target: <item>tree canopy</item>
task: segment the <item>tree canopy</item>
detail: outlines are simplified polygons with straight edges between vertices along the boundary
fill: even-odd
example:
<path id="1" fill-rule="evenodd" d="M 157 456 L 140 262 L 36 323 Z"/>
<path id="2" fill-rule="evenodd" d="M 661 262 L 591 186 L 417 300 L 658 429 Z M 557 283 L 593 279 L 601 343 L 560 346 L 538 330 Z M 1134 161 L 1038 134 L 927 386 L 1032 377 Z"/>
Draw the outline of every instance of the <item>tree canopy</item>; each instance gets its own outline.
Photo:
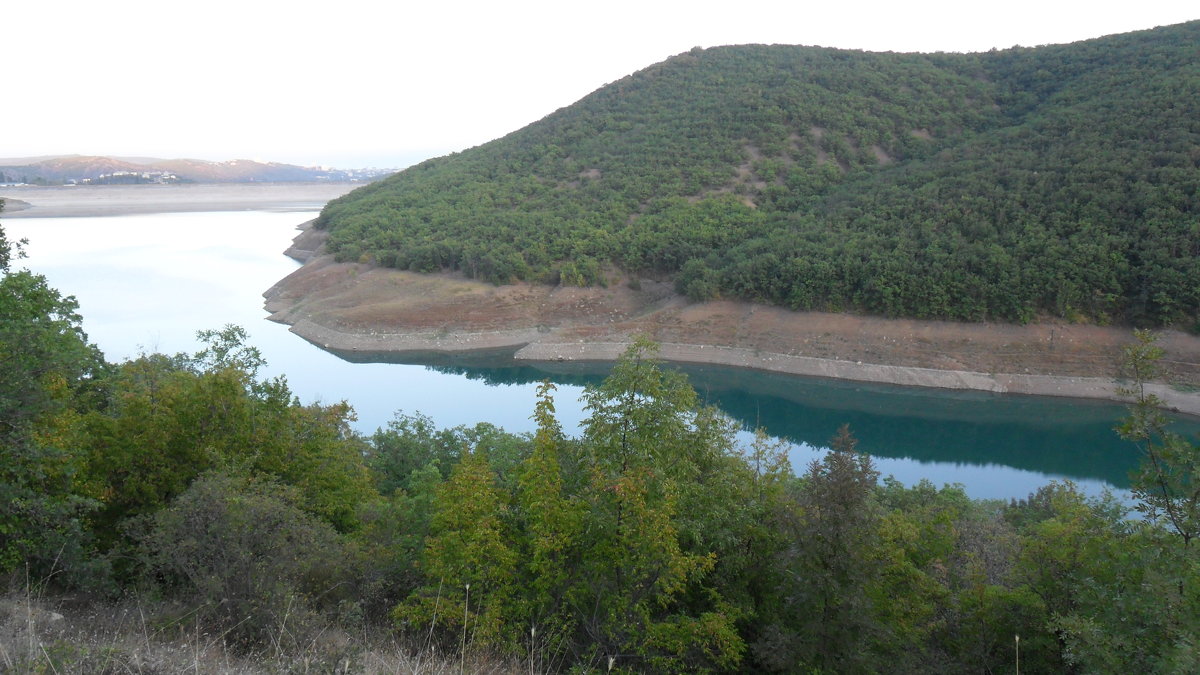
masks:
<path id="1" fill-rule="evenodd" d="M 773 45 L 694 49 L 603 87 L 581 100 L 501 139 L 449 156 L 432 159 L 331 202 L 317 221 L 337 258 L 417 271 L 456 270 L 483 280 L 598 285 L 621 273 L 669 277 L 692 298 L 735 297 L 801 309 L 855 310 L 891 316 L 1022 321 L 1045 315 L 1081 320 L 1192 327 L 1200 316 L 1200 102 L 1200 67 L 1195 58 L 1200 22 L 1070 44 L 969 54 L 898 54 Z"/>

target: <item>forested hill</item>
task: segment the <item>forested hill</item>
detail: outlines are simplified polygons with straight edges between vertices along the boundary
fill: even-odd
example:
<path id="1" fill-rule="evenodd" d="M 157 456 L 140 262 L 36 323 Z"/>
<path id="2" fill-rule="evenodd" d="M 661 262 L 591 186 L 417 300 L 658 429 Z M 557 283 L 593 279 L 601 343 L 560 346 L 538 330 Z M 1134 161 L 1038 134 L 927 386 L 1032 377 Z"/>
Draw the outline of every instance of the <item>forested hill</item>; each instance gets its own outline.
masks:
<path id="1" fill-rule="evenodd" d="M 795 46 L 742 46 L 692 50 L 603 87 L 577 103 L 494 142 L 423 163 L 329 203 L 319 220 L 337 257 L 420 271 L 453 269 L 497 283 L 520 279 L 554 284 L 604 284 L 618 268 L 629 274 L 673 277 L 679 289 L 695 298 L 738 297 L 801 309 L 847 310 L 925 318 L 1028 321 L 1044 314 L 1079 320 L 1200 327 L 1200 26 L 1198 22 L 1070 44 L 969 54 L 886 54 Z"/>

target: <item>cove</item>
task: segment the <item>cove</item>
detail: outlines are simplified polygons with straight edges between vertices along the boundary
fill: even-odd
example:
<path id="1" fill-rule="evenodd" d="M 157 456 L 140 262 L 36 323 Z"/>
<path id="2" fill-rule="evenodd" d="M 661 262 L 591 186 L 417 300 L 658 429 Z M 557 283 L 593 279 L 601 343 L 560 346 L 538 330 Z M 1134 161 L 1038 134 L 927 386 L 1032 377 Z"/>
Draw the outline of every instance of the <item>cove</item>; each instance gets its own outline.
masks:
<path id="1" fill-rule="evenodd" d="M 18 263 L 47 276 L 53 286 L 79 299 L 84 328 L 112 361 L 127 358 L 141 351 L 195 351 L 194 332 L 234 322 L 245 327 L 269 364 L 264 376 L 284 375 L 302 402 L 347 400 L 358 412 L 357 431 L 368 434 L 387 423 L 396 411 L 425 414 L 441 427 L 488 422 L 515 432 L 530 431 L 536 383 L 548 378 L 557 384 L 558 417 L 566 430 L 573 433 L 586 414 L 577 401 L 583 387 L 602 378 L 610 366 L 602 363 L 535 363 L 513 361 L 511 353 L 491 352 L 456 355 L 340 355 L 326 351 L 265 320 L 261 293 L 297 266 L 282 254 L 300 223 L 316 215 L 311 207 L 299 210 L 176 213 L 99 217 L 0 219 L 11 239 L 29 238 L 28 259 Z M 792 463 L 799 472 L 821 453 L 840 425 L 849 423 L 863 450 L 873 454 L 880 472 L 910 484 L 925 478 L 937 484 L 961 482 L 974 498 L 1021 498 L 1053 479 L 1072 478 L 1090 493 L 1128 486 L 1127 473 L 1137 462 L 1136 450 L 1112 432 L 1125 407 L 1114 403 L 943 390 L 891 387 L 706 366 L 680 366 L 705 401 L 716 405 L 748 429 L 758 427 L 791 444 Z M 1177 430 L 1191 434 L 1200 431 L 1196 420 L 1177 418 Z"/>

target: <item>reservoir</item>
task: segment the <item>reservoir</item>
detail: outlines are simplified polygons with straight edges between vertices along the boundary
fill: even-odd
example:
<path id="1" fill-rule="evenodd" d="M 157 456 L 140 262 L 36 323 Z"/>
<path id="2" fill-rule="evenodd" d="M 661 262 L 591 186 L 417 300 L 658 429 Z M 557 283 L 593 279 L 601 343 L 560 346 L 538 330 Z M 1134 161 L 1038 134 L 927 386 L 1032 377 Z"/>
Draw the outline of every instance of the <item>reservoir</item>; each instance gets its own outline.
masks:
<path id="1" fill-rule="evenodd" d="M 0 222 L 11 240 L 28 238 L 27 259 L 15 262 L 45 275 L 56 289 L 78 298 L 84 329 L 110 360 L 128 359 L 141 351 L 194 352 L 196 331 L 235 323 L 244 326 L 268 363 L 265 376 L 285 375 L 294 393 L 305 403 L 348 401 L 357 412 L 356 430 L 368 435 L 398 413 L 426 415 L 441 427 L 487 422 L 514 432 L 531 431 L 536 383 L 548 378 L 559 386 L 555 398 L 560 423 L 571 434 L 586 415 L 577 399 L 586 384 L 598 382 L 608 370 L 607 363 L 530 363 L 513 361 L 510 351 L 457 355 L 355 355 L 345 358 L 319 348 L 264 318 L 262 292 L 299 265 L 282 254 L 299 224 L 317 215 L 312 204 L 267 211 L 197 212 L 51 218 L 6 218 L 0 212 Z M 973 498 L 1021 498 L 1051 480 L 1071 479 L 1091 494 L 1128 488 L 1128 473 L 1138 462 L 1137 450 L 1117 437 L 1113 428 L 1126 411 L 1122 405 L 1104 402 L 873 385 L 706 366 L 681 366 L 704 401 L 717 406 L 747 429 L 758 427 L 791 444 L 791 459 L 798 473 L 823 453 L 829 439 L 847 422 L 884 477 L 891 474 L 908 485 L 925 478 L 937 484 L 962 483 Z M 1180 418 L 1175 429 L 1190 435 L 1200 431 L 1197 420 Z"/>

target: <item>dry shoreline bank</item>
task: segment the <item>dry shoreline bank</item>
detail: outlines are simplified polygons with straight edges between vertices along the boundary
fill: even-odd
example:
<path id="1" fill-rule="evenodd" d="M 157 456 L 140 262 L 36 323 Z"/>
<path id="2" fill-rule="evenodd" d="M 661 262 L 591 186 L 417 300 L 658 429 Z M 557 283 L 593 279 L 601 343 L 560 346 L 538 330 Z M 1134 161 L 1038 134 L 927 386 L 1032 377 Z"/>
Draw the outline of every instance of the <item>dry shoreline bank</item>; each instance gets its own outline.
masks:
<path id="1" fill-rule="evenodd" d="M 660 343 L 660 356 L 664 361 L 733 367 L 808 377 L 818 377 L 903 386 L 984 391 L 995 393 L 1126 401 L 1118 392 L 1120 382 L 1110 378 L 979 372 L 888 365 L 770 353 L 750 349 L 715 345 Z M 625 351 L 632 339 L 620 342 L 554 342 L 541 340 L 547 335 L 535 328 L 462 333 L 427 332 L 421 333 L 341 332 L 306 319 L 291 325 L 291 331 L 317 345 L 334 351 L 385 354 L 432 352 L 454 353 L 512 348 L 515 359 L 533 362 L 590 361 L 614 361 Z M 1147 385 L 1148 391 L 1159 397 L 1169 410 L 1200 417 L 1200 394 L 1156 383 Z"/>
<path id="2" fill-rule="evenodd" d="M 691 303 L 675 294 L 669 285 L 643 279 L 636 284 L 617 283 L 605 288 L 555 288 L 526 284 L 496 287 L 449 274 L 422 275 L 358 264 L 338 263 L 320 253 L 322 233 L 305 229 L 288 252 L 306 264 L 264 293 L 271 319 L 291 326 L 291 331 L 328 350 L 356 353 L 464 352 L 505 348 L 514 350 L 516 359 L 531 361 L 614 360 L 639 333 L 659 342 L 663 360 L 754 369 L 803 376 L 825 377 L 895 385 L 1123 401 L 1117 392 L 1121 348 L 1133 340 L 1127 329 L 1052 323 L 1022 326 L 886 319 L 787 310 L 731 301 Z M 1150 388 L 1170 410 L 1200 416 L 1200 337 L 1165 330 L 1162 338 L 1169 374 L 1181 387 L 1153 384 Z"/>

